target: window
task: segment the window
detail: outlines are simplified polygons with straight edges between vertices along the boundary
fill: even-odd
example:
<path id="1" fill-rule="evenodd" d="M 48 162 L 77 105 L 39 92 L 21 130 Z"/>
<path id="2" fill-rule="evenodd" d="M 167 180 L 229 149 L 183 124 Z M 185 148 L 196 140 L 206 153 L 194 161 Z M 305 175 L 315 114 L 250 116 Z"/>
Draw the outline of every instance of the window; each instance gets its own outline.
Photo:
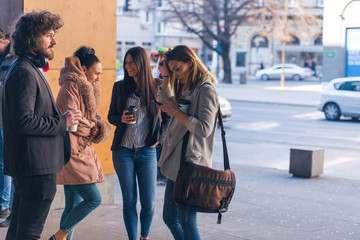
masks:
<path id="1" fill-rule="evenodd" d="M 163 22 L 157 22 L 157 27 L 156 32 L 158 33 L 162 33 L 163 31 Z"/>
<path id="2" fill-rule="evenodd" d="M 360 81 L 352 81 L 350 82 L 345 82 L 340 86 L 339 90 L 350 91 L 360 91 Z"/>
<path id="3" fill-rule="evenodd" d="M 323 7 L 324 1 L 325 0 L 317 0 L 317 7 Z"/>
<path id="4" fill-rule="evenodd" d="M 262 48 L 267 48 L 269 44 L 268 39 L 266 37 L 258 36 L 260 35 L 255 35 L 252 40 L 251 43 L 251 47 Z"/>
<path id="5" fill-rule="evenodd" d="M 314 44 L 315 45 L 322 45 L 322 37 L 319 37 L 315 39 Z"/>
<path id="6" fill-rule="evenodd" d="M 289 45 L 300 45 L 300 41 L 297 37 L 293 36 L 292 35 L 291 43 L 290 41 Z"/>
<path id="7" fill-rule="evenodd" d="M 340 82 L 334 84 L 334 87 L 336 90 L 340 90 L 342 87 L 344 83 Z"/>
<path id="8" fill-rule="evenodd" d="M 360 76 L 360 45 L 359 41 L 360 37 L 360 28 L 347 28 L 346 31 L 346 40 L 345 44 L 346 52 L 346 77 L 359 76 Z"/>
<path id="9" fill-rule="evenodd" d="M 162 7 L 163 3 L 162 0 L 157 0 L 157 7 Z"/>
<path id="10" fill-rule="evenodd" d="M 245 60 L 246 52 L 237 52 L 236 55 L 236 67 L 245 67 Z"/>
<path id="11" fill-rule="evenodd" d="M 146 11 L 146 23 L 149 23 L 150 21 L 150 12 L 148 11 Z"/>

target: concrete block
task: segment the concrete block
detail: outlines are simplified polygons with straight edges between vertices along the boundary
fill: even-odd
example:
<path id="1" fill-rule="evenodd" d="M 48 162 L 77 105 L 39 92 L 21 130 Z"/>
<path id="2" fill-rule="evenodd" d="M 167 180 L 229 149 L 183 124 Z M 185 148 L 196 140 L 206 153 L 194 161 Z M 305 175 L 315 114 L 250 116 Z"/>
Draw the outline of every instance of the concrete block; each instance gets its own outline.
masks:
<path id="1" fill-rule="evenodd" d="M 98 187 L 101 194 L 102 200 L 102 204 L 114 204 L 114 174 L 104 175 L 105 181 L 101 183 L 98 183 L 97 186 Z M 65 207 L 65 197 L 63 187 L 63 185 L 57 185 L 57 191 L 54 199 L 51 206 L 51 210 L 56 209 L 60 209 Z"/>
<path id="2" fill-rule="evenodd" d="M 292 173 L 296 177 L 303 177 L 308 178 L 317 177 L 323 173 L 324 159 L 324 149 L 307 150 L 299 149 L 290 149 L 290 164 L 289 173 Z"/>

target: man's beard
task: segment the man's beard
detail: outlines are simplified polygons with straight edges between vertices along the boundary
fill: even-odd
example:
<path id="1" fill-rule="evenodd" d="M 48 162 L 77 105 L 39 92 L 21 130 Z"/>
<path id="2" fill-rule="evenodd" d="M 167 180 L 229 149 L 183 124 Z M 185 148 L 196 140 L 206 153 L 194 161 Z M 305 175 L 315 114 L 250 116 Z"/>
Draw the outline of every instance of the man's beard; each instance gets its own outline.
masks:
<path id="1" fill-rule="evenodd" d="M 39 39 L 35 44 L 34 52 L 41 57 L 44 57 L 48 59 L 48 60 L 52 60 L 54 58 L 54 54 L 53 45 L 49 45 L 47 48 L 43 48 L 42 42 Z M 51 46 L 51 50 L 50 48 Z"/>

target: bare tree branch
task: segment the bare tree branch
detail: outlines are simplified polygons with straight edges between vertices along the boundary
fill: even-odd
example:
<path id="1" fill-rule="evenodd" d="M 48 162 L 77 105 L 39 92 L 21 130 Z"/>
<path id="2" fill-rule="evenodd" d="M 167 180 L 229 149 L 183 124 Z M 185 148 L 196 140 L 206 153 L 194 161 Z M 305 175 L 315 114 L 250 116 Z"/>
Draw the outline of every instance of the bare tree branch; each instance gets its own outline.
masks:
<path id="1" fill-rule="evenodd" d="M 168 5 L 172 9 L 168 11 L 174 14 L 172 20 L 177 20 L 190 32 L 199 37 L 206 46 L 219 54 L 223 58 L 224 72 L 224 82 L 231 82 L 231 65 L 229 56 L 230 52 L 231 39 L 233 35 L 235 35 L 237 28 L 249 18 L 249 9 L 251 9 L 253 0 L 167 0 Z M 217 41 L 217 47 L 213 46 L 213 41 Z"/>

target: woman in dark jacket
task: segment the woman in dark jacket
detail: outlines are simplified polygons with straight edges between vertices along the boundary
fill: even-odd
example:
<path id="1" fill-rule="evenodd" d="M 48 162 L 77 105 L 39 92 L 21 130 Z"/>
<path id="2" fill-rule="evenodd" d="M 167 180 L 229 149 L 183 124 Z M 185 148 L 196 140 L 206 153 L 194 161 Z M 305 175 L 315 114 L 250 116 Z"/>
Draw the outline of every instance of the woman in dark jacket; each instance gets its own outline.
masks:
<path id="1" fill-rule="evenodd" d="M 116 126 L 115 134 L 112 146 L 114 167 L 118 176 L 121 188 L 123 199 L 123 215 L 126 229 L 130 240 L 137 240 L 137 232 L 138 216 L 136 208 L 137 202 L 137 181 L 139 189 L 141 209 L 140 213 L 141 239 L 148 239 L 150 228 L 154 214 L 157 167 L 156 151 L 155 147 L 163 140 L 163 134 L 167 121 L 162 120 L 160 112 L 157 108 L 155 102 L 158 96 L 159 82 L 153 78 L 148 55 L 144 49 L 140 47 L 135 47 L 128 50 L 125 56 L 124 63 L 124 79 L 114 84 L 108 118 L 109 122 Z M 126 109 L 130 106 L 135 106 L 137 110 L 136 114 L 132 115 Z"/>

